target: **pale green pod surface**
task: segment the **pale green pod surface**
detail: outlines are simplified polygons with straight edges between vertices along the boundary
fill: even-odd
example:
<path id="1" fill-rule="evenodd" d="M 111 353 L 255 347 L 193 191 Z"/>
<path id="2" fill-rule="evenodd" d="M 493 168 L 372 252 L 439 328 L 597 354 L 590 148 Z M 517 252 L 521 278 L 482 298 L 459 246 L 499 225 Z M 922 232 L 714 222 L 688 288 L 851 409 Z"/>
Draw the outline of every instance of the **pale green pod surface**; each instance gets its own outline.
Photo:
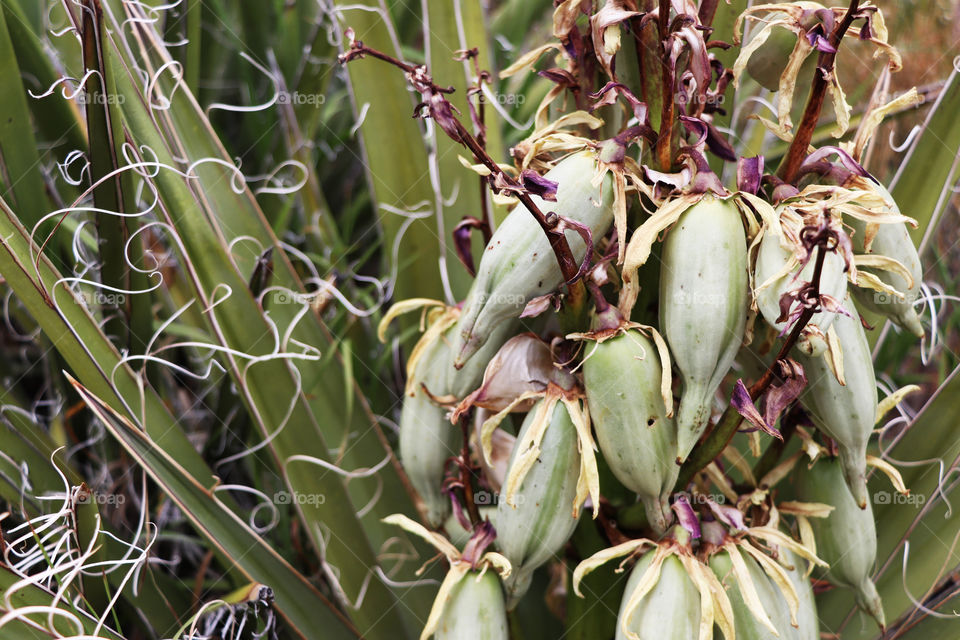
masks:
<path id="1" fill-rule="evenodd" d="M 844 476 L 854 500 L 862 507 L 867 506 L 868 496 L 866 484 L 866 449 L 876 418 L 878 395 L 870 348 L 859 318 L 838 314 L 833 324 L 842 350 L 845 385 L 841 385 L 833 374 L 825 357 L 799 357 L 809 383 L 801 395 L 802 402 L 817 427 L 838 442 Z M 856 316 L 858 312 L 848 299 L 844 306 Z"/>
<path id="2" fill-rule="evenodd" d="M 456 342 L 457 330 L 456 324 L 445 332 L 443 339 L 445 343 L 443 366 L 447 374 L 444 394 L 452 395 L 461 400 L 480 386 L 486 366 L 507 340 L 513 336 L 517 329 L 517 323 L 513 321 L 506 321 L 497 326 L 488 339 L 471 360 L 458 369 L 454 365 L 454 354 L 452 345 Z"/>
<path id="3" fill-rule="evenodd" d="M 678 440 L 677 459 L 684 461 L 708 423 L 713 395 L 732 364 L 744 338 L 748 301 L 747 247 L 739 210 L 733 200 L 721 200 L 708 193 L 696 204 L 683 213 L 676 224 L 667 234 L 663 247 L 660 286 L 660 326 L 684 383 L 677 416 Z"/>
<path id="4" fill-rule="evenodd" d="M 844 491 L 844 479 L 841 466 L 836 460 L 822 459 L 809 470 L 802 464 L 797 479 L 798 498 L 806 502 L 817 502 L 831 505 L 836 508 L 825 518 L 810 518 L 817 546 L 817 555 L 829 564 L 827 578 L 836 585 L 852 588 L 856 593 L 859 606 L 873 616 L 882 627 L 885 623 L 882 602 L 870 577 L 875 564 L 877 543 L 875 524 L 871 506 L 868 500 L 865 508 L 860 508 L 848 491 Z"/>
<path id="5" fill-rule="evenodd" d="M 913 281 L 912 287 L 902 275 L 887 271 L 864 267 L 864 271 L 870 271 L 886 284 L 903 293 L 901 297 L 869 289 L 854 287 L 853 290 L 859 303 L 866 308 L 885 316 L 903 328 L 921 338 L 925 331 L 913 306 L 920 293 L 923 277 L 923 270 L 917 250 L 904 223 L 894 224 L 880 224 L 870 247 L 870 254 L 886 256 L 900 262 L 911 274 Z M 854 229 L 852 237 L 855 253 L 864 253 L 865 225 L 863 221 L 851 218 L 846 220 Z M 894 204 L 894 210 L 899 214 L 899 210 Z M 894 201 L 885 190 L 889 200 Z"/>
<path id="6" fill-rule="evenodd" d="M 450 422 L 445 408 L 436 405 L 422 387 L 426 387 L 434 396 L 443 396 L 450 393 L 450 381 L 457 375 L 478 381 L 483 372 L 470 367 L 458 372 L 453 368 L 451 348 L 445 339 L 439 339 L 429 344 L 421 355 L 413 372 L 412 384 L 407 386 L 412 390 L 405 395 L 399 423 L 399 456 L 410 482 L 426 506 L 429 525 L 436 527 L 443 523 L 451 513 L 450 499 L 441 491 L 446 461 L 460 451 L 462 435 Z"/>
<path id="7" fill-rule="evenodd" d="M 762 624 L 748 607 L 732 568 L 732 562 L 727 551 L 722 551 L 710 557 L 708 564 L 712 571 L 724 585 L 734 613 L 734 623 L 737 640 L 778 640 L 778 636 L 772 633 L 769 628 Z M 789 608 L 783 594 L 752 557 L 741 553 L 757 594 L 766 614 L 779 634 L 779 640 L 795 640 L 797 630 L 791 626 Z"/>
<path id="8" fill-rule="evenodd" d="M 579 517 L 573 517 L 573 507 L 577 492 L 577 484 L 580 471 L 580 458 L 576 429 L 563 402 L 557 402 L 540 445 L 541 450 L 536 462 L 526 475 L 514 497 L 515 508 L 501 495 L 494 520 L 497 531 L 497 543 L 502 554 L 511 562 L 512 572 L 504 581 L 509 607 L 515 605 L 529 587 L 534 570 L 545 563 L 562 555 L 562 550 L 576 527 Z M 533 424 L 539 403 L 527 415 L 518 437 L 519 443 Z M 511 458 L 509 475 L 519 454 L 516 447 Z"/>
<path id="9" fill-rule="evenodd" d="M 399 427 L 399 456 L 407 476 L 426 506 L 430 525 L 435 527 L 443 523 L 451 512 L 451 501 L 441 490 L 446 459 L 459 453 L 462 437 L 460 431 L 452 425 L 446 415 L 446 409 L 436 406 L 422 390 L 417 390 L 414 396 L 404 398 Z"/>
<path id="10" fill-rule="evenodd" d="M 700 620 L 700 594 L 677 556 L 670 555 L 664 560 L 658 581 L 626 622 L 628 629 L 637 634 L 641 640 L 697 639 Z M 630 597 L 651 562 L 655 551 L 649 551 L 635 564 L 627 583 L 618 616 L 616 640 L 628 640 L 623 630 L 625 610 Z"/>
<path id="11" fill-rule="evenodd" d="M 787 570 L 788 576 L 798 596 L 799 604 L 797 615 L 798 626 L 794 633 L 797 640 L 819 640 L 819 623 L 814 592 L 810 578 L 806 575 L 807 567 L 806 561 L 785 547 L 780 547 L 779 551 L 786 563 L 794 568 Z"/>
<path id="12" fill-rule="evenodd" d="M 472 531 L 465 530 L 455 515 L 451 514 L 446 520 L 443 526 L 448 538 L 453 545 L 461 550 L 469 541 L 472 535 Z M 497 527 L 496 514 L 497 510 L 495 505 L 479 505 L 478 511 L 481 521 L 485 520 L 489 520 L 496 530 Z"/>
<path id="13" fill-rule="evenodd" d="M 781 276 L 769 284 L 766 282 L 781 272 L 793 255 L 791 251 L 780 245 L 782 237 L 767 229 L 761 240 L 754 271 L 754 282 L 758 289 L 756 299 L 759 310 L 765 321 L 779 332 L 783 332 L 788 322 L 777 322 L 780 312 L 780 299 L 787 292 L 803 283 L 812 281 L 815 272 L 816 256 L 812 256 L 802 270 L 798 266 L 787 274 Z M 841 301 L 846 297 L 847 277 L 843 255 L 836 252 L 830 252 L 825 256 L 820 279 L 820 292 Z M 814 315 L 806 327 L 816 326 L 820 332 L 813 332 L 805 329 L 797 343 L 797 348 L 808 355 L 819 356 L 826 350 L 826 332 L 834 321 L 836 313 L 823 311 Z"/>
<path id="14" fill-rule="evenodd" d="M 435 396 L 453 395 L 460 400 L 480 384 L 486 363 L 506 340 L 515 328 L 515 323 L 507 322 L 499 327 L 481 350 L 479 358 L 458 370 L 453 365 L 453 356 L 450 342 L 455 332 L 454 327 L 449 328 L 441 338 L 427 347 L 417 363 L 413 376 L 413 394 L 405 396 L 399 424 L 399 457 L 411 482 L 427 508 L 429 524 L 435 527 L 443 523 L 451 513 L 450 499 L 441 490 L 447 460 L 460 452 L 462 437 L 460 430 L 453 426 L 447 416 L 448 410 L 435 404 L 423 389 L 422 384 Z"/>
<path id="15" fill-rule="evenodd" d="M 675 462 L 677 447 L 677 432 L 675 420 L 666 416 L 667 412 L 660 390 L 662 366 L 654 343 L 636 330 L 630 330 L 614 338 L 586 347 L 588 354 L 583 367 L 587 400 L 599 447 L 612 472 L 623 485 L 638 494 L 645 507 L 648 521 L 659 534 L 664 532 L 671 517 L 668 499 L 679 473 L 679 467 Z"/>
<path id="16" fill-rule="evenodd" d="M 497 326 L 510 318 L 518 318 L 530 300 L 558 289 L 565 282 L 548 238 L 532 214 L 519 204 L 507 217 L 492 236 L 481 259 L 474 282 L 464 303 L 457 330 L 456 363 L 458 367 L 467 362 L 488 339 Z M 547 202 L 533 195 L 533 200 L 542 213 L 552 212 L 590 227 L 594 240 L 599 240 L 613 223 L 613 199 L 612 180 L 608 173 L 601 183 L 592 184 L 597 165 L 596 154 L 590 150 L 566 157 L 544 176 L 548 179 L 558 183 L 557 202 Z M 585 241 L 574 231 L 566 230 L 566 237 L 577 263 L 583 260 L 586 249 Z"/>
<path id="17" fill-rule="evenodd" d="M 488 570 L 484 573 L 470 572 L 455 586 L 445 607 L 437 629 L 433 636 L 434 640 L 508 640 L 509 636 L 504 597 L 499 578 L 494 570 Z"/>

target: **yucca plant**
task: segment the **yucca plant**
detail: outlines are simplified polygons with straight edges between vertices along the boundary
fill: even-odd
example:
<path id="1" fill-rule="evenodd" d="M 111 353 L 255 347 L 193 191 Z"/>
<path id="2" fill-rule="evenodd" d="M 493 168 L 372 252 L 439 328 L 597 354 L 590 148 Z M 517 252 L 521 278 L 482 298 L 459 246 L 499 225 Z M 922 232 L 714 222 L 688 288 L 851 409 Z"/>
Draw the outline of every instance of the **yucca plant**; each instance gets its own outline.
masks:
<path id="1" fill-rule="evenodd" d="M 0 638 L 210 639 L 281 638 L 955 638 L 960 632 L 955 616 L 960 523 L 950 504 L 960 449 L 956 437 L 954 186 L 960 149 L 960 84 L 950 63 L 921 50 L 953 32 L 950 2 L 848 3 L 646 0 L 381 3 L 373 0 L 0 0 L 0 274 L 5 292 L 0 450 Z M 922 65 L 936 78 L 897 80 L 897 70 Z M 895 127 L 907 143 L 887 142 Z"/>

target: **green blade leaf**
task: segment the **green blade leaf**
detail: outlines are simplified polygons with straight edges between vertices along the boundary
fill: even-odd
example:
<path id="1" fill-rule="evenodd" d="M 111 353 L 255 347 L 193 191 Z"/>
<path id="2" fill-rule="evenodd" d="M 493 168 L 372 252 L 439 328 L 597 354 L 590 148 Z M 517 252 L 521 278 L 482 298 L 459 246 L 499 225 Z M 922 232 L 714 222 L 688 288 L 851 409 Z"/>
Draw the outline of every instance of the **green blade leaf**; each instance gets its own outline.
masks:
<path id="1" fill-rule="evenodd" d="M 921 134 L 917 137 L 904 158 L 898 171 L 891 182 L 890 191 L 895 200 L 900 204 L 904 214 L 917 220 L 919 228 L 910 230 L 914 241 L 918 243 L 927 233 L 928 228 L 937 218 L 951 199 L 951 187 L 958 170 L 956 164 L 960 147 L 960 120 L 956 117 L 960 108 L 960 73 L 954 70 L 928 116 Z"/>
<path id="2" fill-rule="evenodd" d="M 297 572 L 269 545 L 249 528 L 246 523 L 217 499 L 216 494 L 196 481 L 180 464 L 123 416 L 114 411 L 71 376 L 67 375 L 74 388 L 111 433 L 163 489 L 211 544 L 235 562 L 235 566 L 250 580 L 269 585 L 274 591 L 278 610 L 292 630 L 304 639 L 321 638 L 327 639 L 360 637 L 346 618 L 301 575 Z"/>

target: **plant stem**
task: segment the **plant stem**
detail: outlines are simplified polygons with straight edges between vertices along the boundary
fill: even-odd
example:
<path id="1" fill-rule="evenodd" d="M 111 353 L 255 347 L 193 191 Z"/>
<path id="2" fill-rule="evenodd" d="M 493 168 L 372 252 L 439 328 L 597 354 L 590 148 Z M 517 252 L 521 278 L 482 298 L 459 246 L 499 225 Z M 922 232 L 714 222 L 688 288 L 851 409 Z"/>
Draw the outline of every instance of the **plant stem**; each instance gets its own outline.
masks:
<path id="1" fill-rule="evenodd" d="M 778 440 L 774 439 L 763 454 L 753 469 L 753 474 L 758 482 L 774 468 L 779 460 L 789 441 L 796 429 L 796 421 L 789 421 L 781 430 L 782 440 Z"/>
<path id="2" fill-rule="evenodd" d="M 696 447 L 681 468 L 675 490 L 683 490 L 696 474 L 722 453 L 738 430 L 744 419 L 730 402 L 722 415 L 720 420 L 701 445 Z M 781 348 L 776 358 L 760 379 L 749 388 L 750 399 L 754 401 L 774 382 L 776 363 L 785 358 L 798 339 L 809 321 L 818 310 L 818 304 L 804 308 L 791 333 Z M 811 281 L 815 285 L 814 295 L 819 299 L 820 289 L 820 278 L 825 257 L 827 250 L 822 246 L 818 245 L 814 276 Z"/>
<path id="3" fill-rule="evenodd" d="M 835 73 L 835 64 L 837 53 L 821 52 L 818 61 L 818 72 L 814 76 L 810 94 L 799 126 L 778 172 L 778 176 L 787 183 L 793 183 L 805 158 L 824 104 L 828 84 L 827 76 Z M 859 8 L 859 0 L 851 0 L 849 7 L 843 18 L 836 26 L 830 36 L 829 40 L 834 49 L 838 50 L 843 37 L 851 25 Z"/>
<path id="4" fill-rule="evenodd" d="M 579 266 L 574 258 L 564 232 L 557 229 L 559 217 L 554 214 L 545 215 L 533 201 L 527 192 L 520 188 L 514 192 L 521 203 L 535 218 L 546 234 L 555 255 L 565 281 L 569 285 L 577 280 L 580 270 Z M 411 83 L 420 91 L 448 94 L 455 92 L 452 87 L 441 87 L 434 83 L 424 67 L 404 62 L 390 55 L 369 47 L 358 40 L 352 43 L 349 52 L 340 55 L 341 64 L 368 55 L 393 65 L 406 72 Z M 457 138 L 447 132 L 454 141 L 462 144 L 469 149 L 477 161 L 484 165 L 492 174 L 498 176 L 509 186 L 520 187 L 519 183 L 505 172 L 488 154 L 481 143 L 464 126 L 460 120 L 451 114 Z M 584 260 L 591 258 L 588 252 Z"/>
<path id="5" fill-rule="evenodd" d="M 672 170 L 673 163 L 672 144 L 675 114 L 674 87 L 675 75 L 670 63 L 670 51 L 668 45 L 668 39 L 670 4 L 670 0 L 660 0 L 658 18 L 660 44 L 662 61 L 661 66 L 661 119 L 656 149 L 657 162 L 661 171 L 668 172 Z"/>
<path id="6" fill-rule="evenodd" d="M 569 284 L 576 280 L 579 270 L 579 266 L 574 258 L 564 233 L 556 229 L 559 219 L 555 215 L 550 218 L 543 214 L 526 191 L 517 191 L 516 196 L 523 205 L 535 218 L 546 234 L 556 257 L 565 281 Z M 457 133 L 461 136 L 461 142 L 472 152 L 476 159 L 494 174 L 499 175 L 510 184 L 515 185 L 516 181 L 501 169 L 458 120 L 456 120 Z M 588 254 L 584 259 L 590 259 Z"/>
<path id="7" fill-rule="evenodd" d="M 718 6 L 720 0 L 702 0 L 698 12 L 698 18 L 701 24 L 708 27 L 712 25 Z"/>
<path id="8" fill-rule="evenodd" d="M 464 503 L 470 520 L 475 529 L 482 521 L 478 507 L 474 498 L 472 479 L 473 474 L 470 463 L 470 459 L 469 440 L 470 436 L 466 418 L 462 417 L 459 422 L 462 435 L 462 450 L 461 455 L 463 459 L 461 467 L 461 480 Z"/>

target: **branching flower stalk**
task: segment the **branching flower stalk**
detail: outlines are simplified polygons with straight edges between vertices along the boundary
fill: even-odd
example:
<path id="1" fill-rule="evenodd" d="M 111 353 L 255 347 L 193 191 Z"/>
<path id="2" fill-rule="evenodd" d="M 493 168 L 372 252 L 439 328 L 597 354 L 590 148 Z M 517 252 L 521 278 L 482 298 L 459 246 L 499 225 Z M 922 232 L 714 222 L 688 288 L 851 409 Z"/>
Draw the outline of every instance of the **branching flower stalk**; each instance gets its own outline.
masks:
<path id="1" fill-rule="evenodd" d="M 453 92 L 454 88 L 436 85 L 424 67 L 407 63 L 367 46 L 358 40 L 352 40 L 350 50 L 339 57 L 341 64 L 369 55 L 393 65 L 404 71 L 411 84 L 422 94 L 426 101 L 417 107 L 417 114 L 424 106 L 444 132 L 454 141 L 464 145 L 491 174 L 491 182 L 495 178 L 502 182 L 508 189 L 535 218 L 548 238 L 566 283 L 571 286 L 581 278 L 589 265 L 590 253 L 589 249 L 582 265 L 577 265 L 564 232 L 558 228 L 560 220 L 556 214 L 550 213 L 544 214 L 532 199 L 527 191 L 520 183 L 505 172 L 489 155 L 482 144 L 469 132 L 455 115 L 453 106 L 441 96 Z"/>
<path id="2" fill-rule="evenodd" d="M 824 104 L 828 85 L 828 77 L 835 72 L 835 62 L 842 39 L 856 18 L 859 7 L 859 0 L 852 0 L 843 18 L 836 26 L 829 38 L 829 43 L 833 51 L 824 51 L 819 54 L 818 71 L 814 76 L 810 94 L 800 123 L 777 175 L 787 183 L 794 183 L 797 178 L 800 167 L 808 154 L 810 145 Z"/>

